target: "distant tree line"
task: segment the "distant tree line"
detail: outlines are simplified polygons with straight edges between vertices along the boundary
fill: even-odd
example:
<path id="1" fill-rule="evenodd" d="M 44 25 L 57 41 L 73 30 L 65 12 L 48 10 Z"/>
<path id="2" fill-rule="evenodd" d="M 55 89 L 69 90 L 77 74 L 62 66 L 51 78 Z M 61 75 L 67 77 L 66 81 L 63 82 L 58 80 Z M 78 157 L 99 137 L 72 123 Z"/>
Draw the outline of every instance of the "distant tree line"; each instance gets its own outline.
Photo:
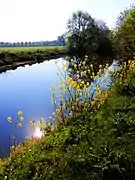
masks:
<path id="1" fill-rule="evenodd" d="M 27 42 L 12 42 L 14 43 L 8 42 L 0 42 L 0 47 L 31 47 L 46 46 L 65 46 L 66 44 L 65 39 L 65 35 L 60 35 L 62 36 L 58 36 L 57 39 L 58 40 L 48 41 L 43 41 L 29 42 L 31 41 Z"/>

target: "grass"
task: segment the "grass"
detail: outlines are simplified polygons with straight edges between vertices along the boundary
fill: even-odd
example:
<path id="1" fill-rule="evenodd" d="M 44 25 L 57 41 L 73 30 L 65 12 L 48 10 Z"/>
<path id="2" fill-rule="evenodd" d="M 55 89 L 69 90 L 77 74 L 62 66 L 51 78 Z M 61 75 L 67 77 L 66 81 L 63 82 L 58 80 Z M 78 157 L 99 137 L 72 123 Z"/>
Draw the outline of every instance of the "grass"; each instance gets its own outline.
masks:
<path id="1" fill-rule="evenodd" d="M 64 50 L 67 48 L 64 46 L 44 46 L 40 47 L 0 47 L 0 52 L 13 53 L 28 52 L 36 52 L 37 50 L 44 51 L 55 51 Z"/>
<path id="2" fill-rule="evenodd" d="M 39 62 L 43 62 L 43 61 L 52 59 L 61 57 L 62 56 L 67 54 L 67 50 L 66 47 L 62 46 L 48 46 L 46 47 L 8 47 L 0 47 L 0 72 L 4 72 L 4 71 L 12 69 L 16 69 L 17 67 L 21 65 L 22 66 L 26 64 L 33 64 Z"/>
<path id="3" fill-rule="evenodd" d="M 135 134 L 135 86 L 134 71 L 128 74 L 121 83 L 121 78 L 117 79 L 117 80 L 109 91 L 103 104 L 98 108 L 93 107 L 87 111 L 83 110 L 80 116 L 71 117 L 70 120 L 59 124 L 54 130 L 50 132 L 37 143 L 31 145 L 26 148 L 21 150 L 15 154 L 11 154 L 0 166 L 0 179 L 13 180 L 51 180 L 92 180 L 106 180 L 135 179 L 135 140 L 134 142 Z"/>

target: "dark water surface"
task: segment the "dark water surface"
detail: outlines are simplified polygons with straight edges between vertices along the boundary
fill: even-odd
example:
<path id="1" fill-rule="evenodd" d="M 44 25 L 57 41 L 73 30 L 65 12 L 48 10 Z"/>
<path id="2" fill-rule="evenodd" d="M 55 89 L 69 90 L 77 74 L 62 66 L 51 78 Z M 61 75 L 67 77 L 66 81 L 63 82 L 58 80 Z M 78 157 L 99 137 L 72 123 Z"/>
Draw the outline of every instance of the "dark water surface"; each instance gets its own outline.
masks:
<path id="1" fill-rule="evenodd" d="M 0 74 L 0 156 L 5 156 L 9 151 L 9 147 L 11 146 L 12 126 L 12 122 L 11 124 L 7 121 L 7 117 L 10 116 L 13 118 L 17 118 L 17 111 L 21 109 L 23 111 L 24 117 L 23 128 L 18 128 L 17 133 L 18 141 L 21 141 L 30 136 L 30 132 L 29 121 L 32 120 L 38 120 L 43 117 L 44 118 L 51 116 L 54 108 L 51 101 L 51 93 L 49 90 L 52 86 L 53 83 L 58 83 L 59 79 L 57 75 L 58 69 L 55 64 L 55 61 L 59 61 L 62 63 L 64 59 L 60 58 L 55 60 L 46 61 L 40 64 L 35 64 L 31 66 L 27 65 L 24 67 L 19 67 L 15 70 L 11 70 L 4 73 Z M 38 129 L 37 134 L 38 136 Z"/>

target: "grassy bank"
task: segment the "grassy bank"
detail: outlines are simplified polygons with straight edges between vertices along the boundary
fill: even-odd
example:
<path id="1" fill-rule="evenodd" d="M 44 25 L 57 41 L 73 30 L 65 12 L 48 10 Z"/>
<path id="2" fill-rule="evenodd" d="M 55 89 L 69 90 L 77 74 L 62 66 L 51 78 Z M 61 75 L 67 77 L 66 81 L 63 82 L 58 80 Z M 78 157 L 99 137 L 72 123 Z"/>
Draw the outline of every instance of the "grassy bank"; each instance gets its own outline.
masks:
<path id="1" fill-rule="evenodd" d="M 67 121 L 59 124 L 56 129 L 49 133 L 39 141 L 27 146 L 15 154 L 13 154 L 3 162 L 0 164 L 0 179 L 13 180 L 33 180 L 84 180 L 106 180 L 135 179 L 135 140 L 134 142 L 135 134 L 135 112 L 134 114 L 135 106 L 135 78 L 134 80 L 135 72 L 133 71 L 128 71 L 124 77 L 119 77 L 108 93 L 104 102 L 99 109 L 97 106 L 91 107 L 87 110 L 83 109 L 80 115 L 76 117 L 72 117 Z"/>
<path id="2" fill-rule="evenodd" d="M 15 47 L 15 48 L 13 47 L 9 48 L 11 47 L 0 48 L 0 71 L 9 69 L 9 68 L 13 67 L 13 68 L 18 66 L 20 65 L 24 65 L 30 63 L 42 62 L 42 61 L 50 59 L 59 57 L 66 54 L 67 52 L 66 47 L 60 46 L 56 46 L 58 47 Z"/>

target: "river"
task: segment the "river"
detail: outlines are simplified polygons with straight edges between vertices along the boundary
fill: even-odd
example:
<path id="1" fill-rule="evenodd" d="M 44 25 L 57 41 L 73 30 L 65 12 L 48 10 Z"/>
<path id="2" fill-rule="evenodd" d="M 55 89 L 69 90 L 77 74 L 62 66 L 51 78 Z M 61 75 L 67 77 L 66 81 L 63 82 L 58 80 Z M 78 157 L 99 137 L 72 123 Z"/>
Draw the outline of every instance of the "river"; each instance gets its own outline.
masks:
<path id="1" fill-rule="evenodd" d="M 55 63 L 57 60 L 61 65 L 64 61 L 63 57 L 58 59 L 48 61 L 38 64 L 38 63 L 31 66 L 27 65 L 24 67 L 19 67 L 15 70 L 10 70 L 5 73 L 0 74 L 0 82 L 1 86 L 0 91 L 0 158 L 8 154 L 9 154 L 9 150 L 12 143 L 12 133 L 13 135 L 12 127 L 12 123 L 7 122 L 7 117 L 9 116 L 16 120 L 17 116 L 17 111 L 22 110 L 24 117 L 23 125 L 21 128 L 17 127 L 17 139 L 18 143 L 19 143 L 26 139 L 30 137 L 31 133 L 29 122 L 33 120 L 37 121 L 41 118 L 43 118 L 47 121 L 49 116 L 51 116 L 54 109 L 54 107 L 51 101 L 51 93 L 49 89 L 51 88 L 53 83 L 59 84 L 59 77 L 56 75 L 59 71 Z M 116 61 L 107 69 L 106 73 L 97 78 L 90 86 L 89 91 L 92 98 L 95 92 L 94 87 L 100 85 L 104 91 L 110 86 L 112 79 L 108 74 L 113 70 L 119 69 L 120 70 L 118 65 Z M 41 134 L 40 130 L 36 128 L 34 136 L 40 136 Z"/>
<path id="2" fill-rule="evenodd" d="M 12 122 L 11 124 L 7 121 L 7 117 L 10 116 L 14 119 L 17 117 L 17 111 L 22 110 L 24 116 L 24 120 L 22 128 L 17 128 L 17 135 L 18 143 L 30 136 L 30 128 L 29 124 L 30 120 L 38 120 L 41 118 L 47 119 L 52 113 L 54 108 L 51 101 L 51 93 L 49 90 L 53 83 L 58 83 L 59 79 L 57 75 L 58 69 L 55 64 L 55 61 L 60 61 L 61 63 L 64 59 L 60 58 L 55 60 L 46 61 L 42 63 L 38 64 L 38 63 L 31 66 L 27 65 L 24 67 L 19 67 L 15 70 L 11 70 L 4 73 L 0 74 L 0 82 L 1 86 L 0 91 L 0 156 L 5 156 L 9 151 L 12 141 L 11 142 L 12 132 Z M 35 131 L 35 136 L 40 136 L 40 130 Z"/>

